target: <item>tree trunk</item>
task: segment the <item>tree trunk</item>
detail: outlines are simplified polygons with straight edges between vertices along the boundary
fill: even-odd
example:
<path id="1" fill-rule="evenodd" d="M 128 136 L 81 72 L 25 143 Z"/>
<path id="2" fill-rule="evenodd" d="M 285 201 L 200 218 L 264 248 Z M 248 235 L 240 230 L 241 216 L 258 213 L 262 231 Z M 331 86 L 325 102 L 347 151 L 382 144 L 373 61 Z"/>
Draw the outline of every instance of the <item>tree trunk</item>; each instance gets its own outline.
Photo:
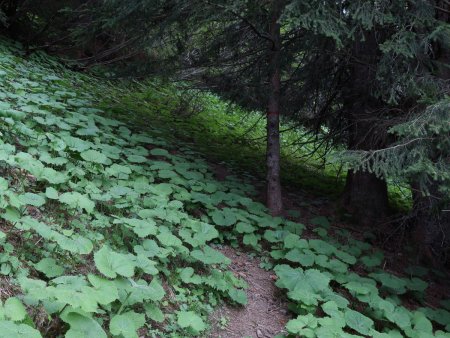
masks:
<path id="1" fill-rule="evenodd" d="M 388 194 L 386 181 L 367 171 L 356 170 L 358 171 L 349 170 L 347 174 L 347 178 L 342 201 L 347 210 L 352 213 L 361 225 L 371 227 L 378 225 L 388 214 Z M 353 117 L 352 124 L 349 129 L 349 150 L 368 150 L 380 148 L 379 132 L 373 127 L 376 119 L 373 112 L 369 112 L 365 115 L 363 110 L 359 110 Z M 364 109 L 362 106 L 353 108 Z M 370 122 L 373 118 L 374 122 Z"/>
<path id="2" fill-rule="evenodd" d="M 438 267 L 442 262 L 449 261 L 450 245 L 450 197 L 443 194 L 438 188 L 445 183 L 432 180 L 428 187 L 428 193 L 424 192 L 418 182 L 412 182 L 411 187 L 413 195 L 413 214 L 414 218 L 412 236 L 417 248 L 417 258 L 422 261 L 433 266 Z M 433 47 L 435 58 L 436 76 L 441 79 L 446 80 L 450 79 L 450 71 L 448 67 L 450 63 L 450 49 L 443 44 L 436 43 Z M 450 4 L 447 1 L 439 0 L 431 3 L 442 10 L 436 10 L 436 18 L 446 23 L 450 23 Z M 442 150 L 438 149 L 434 149 L 433 161 L 438 161 L 441 154 Z M 447 162 L 450 161 L 447 157 Z"/>
<path id="3" fill-rule="evenodd" d="M 377 58 L 379 53 L 377 41 L 373 32 L 367 32 L 362 40 L 356 42 L 353 49 L 354 58 L 360 61 L 351 65 L 352 81 L 345 96 L 344 106 L 346 110 L 348 127 L 348 150 L 374 150 L 382 148 L 385 144 L 386 131 L 382 127 L 380 110 L 383 106 L 381 102 L 372 95 L 372 81 L 375 77 Z M 386 181 L 369 172 L 359 170 L 355 171 L 349 170 L 342 201 L 345 208 L 357 218 L 359 223 L 365 226 L 376 226 L 388 214 L 388 198 Z"/>
<path id="4" fill-rule="evenodd" d="M 0 1 L 0 8 L 4 13 L 6 17 L 6 25 L 4 29 L 8 36 L 13 39 L 24 40 L 26 37 L 31 26 L 29 27 L 31 20 L 28 16 L 28 12 L 27 9 L 31 2 L 29 3 L 25 0 L 11 0 L 7 1 Z"/>
<path id="5" fill-rule="evenodd" d="M 267 143 L 266 158 L 267 174 L 266 178 L 267 186 L 267 205 L 272 215 L 280 215 L 283 209 L 280 176 L 280 135 L 279 131 L 280 111 L 280 89 L 281 85 L 280 64 L 281 41 L 280 34 L 280 26 L 278 22 L 281 12 L 282 7 L 280 1 L 274 0 L 272 9 L 270 27 L 271 45 L 269 71 L 269 97 L 267 115 Z"/>
<path id="6" fill-rule="evenodd" d="M 387 186 L 385 181 L 368 172 L 356 171 L 357 172 L 349 171 L 347 175 L 345 190 L 343 198 L 343 202 L 351 213 L 357 218 L 361 225 L 369 227 L 376 226 L 381 220 L 387 216 L 388 206 Z"/>
<path id="7" fill-rule="evenodd" d="M 413 204 L 414 226 L 412 236 L 417 248 L 417 259 L 423 263 L 429 264 L 435 267 L 440 266 L 441 261 L 446 261 L 450 243 L 450 204 L 439 190 L 439 183 L 434 181 L 429 188 L 429 194 L 425 195 L 421 190 L 417 182 L 412 183 L 411 186 L 413 193 Z"/>

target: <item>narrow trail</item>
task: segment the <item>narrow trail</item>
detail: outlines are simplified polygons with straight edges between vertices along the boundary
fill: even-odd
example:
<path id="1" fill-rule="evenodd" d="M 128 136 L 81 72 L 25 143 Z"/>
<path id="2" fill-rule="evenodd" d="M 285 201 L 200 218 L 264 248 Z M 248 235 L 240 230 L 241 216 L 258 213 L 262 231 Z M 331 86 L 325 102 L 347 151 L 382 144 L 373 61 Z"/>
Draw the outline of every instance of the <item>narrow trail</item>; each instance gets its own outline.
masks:
<path id="1" fill-rule="evenodd" d="M 223 247 L 220 251 L 233 261 L 230 265 L 230 269 L 237 276 L 244 279 L 248 284 L 247 294 L 248 304 L 243 307 L 238 307 L 225 304 L 214 312 L 211 318 L 212 324 L 212 329 L 207 338 L 241 338 L 245 337 L 258 338 L 271 338 L 282 332 L 286 323 L 290 318 L 288 311 L 287 302 L 281 291 L 275 285 L 275 276 L 273 272 L 265 270 L 259 267 L 260 261 L 258 258 L 253 258 L 244 253 L 230 247 Z"/>

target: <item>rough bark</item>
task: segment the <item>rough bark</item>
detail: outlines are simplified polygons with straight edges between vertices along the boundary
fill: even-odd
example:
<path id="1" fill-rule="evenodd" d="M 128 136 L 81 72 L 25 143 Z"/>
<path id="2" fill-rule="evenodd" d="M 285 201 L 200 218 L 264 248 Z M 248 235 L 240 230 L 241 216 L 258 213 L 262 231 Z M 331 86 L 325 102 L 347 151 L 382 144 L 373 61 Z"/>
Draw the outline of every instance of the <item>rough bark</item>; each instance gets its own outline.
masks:
<path id="1" fill-rule="evenodd" d="M 437 267 L 443 262 L 449 262 L 450 246 L 450 197 L 445 195 L 439 190 L 439 186 L 444 183 L 433 181 L 427 186 L 428 192 L 423 191 L 422 187 L 416 182 L 411 182 L 411 187 L 413 194 L 413 214 L 414 218 L 412 236 L 417 248 L 417 258 L 422 261 Z M 438 78 L 445 80 L 450 80 L 450 70 L 448 66 L 450 63 L 450 48 L 435 43 L 433 47 L 435 58 L 435 73 Z M 450 23 L 450 5 L 447 1 L 440 0 L 436 1 L 431 1 L 436 10 L 436 18 L 446 23 Z M 441 150 L 435 148 L 434 160 L 437 160 L 441 154 Z"/>
<path id="2" fill-rule="evenodd" d="M 20 24 L 19 20 L 21 15 L 20 10 L 22 5 L 24 5 L 24 1 L 20 0 L 12 0 L 4 2 L 0 5 L 7 19 L 7 25 L 6 30 L 9 36 L 15 39 L 20 37 L 23 33 L 23 28 Z"/>
<path id="3" fill-rule="evenodd" d="M 363 40 L 355 42 L 353 53 L 356 60 L 351 66 L 352 81 L 345 96 L 345 107 L 347 114 L 348 150 L 373 150 L 382 148 L 385 144 L 385 131 L 382 126 L 379 112 L 383 106 L 381 102 L 372 96 L 372 90 L 371 86 L 375 77 L 375 67 L 377 60 L 378 48 L 376 39 L 373 33 L 367 33 Z M 342 200 L 345 208 L 357 218 L 359 223 L 366 226 L 375 226 L 388 214 L 388 198 L 386 181 L 366 171 L 355 171 L 349 170 Z"/>
<path id="4" fill-rule="evenodd" d="M 414 226 L 412 236 L 417 248 L 417 259 L 422 262 L 437 267 L 443 262 L 447 261 L 448 257 L 450 242 L 450 204 L 439 190 L 439 183 L 434 181 L 430 186 L 427 196 L 421 190 L 419 184 L 415 182 L 411 184 L 413 195 L 413 206 Z"/>
<path id="5" fill-rule="evenodd" d="M 363 226 L 375 226 L 381 222 L 387 215 L 388 211 L 388 199 L 387 184 L 385 180 L 367 171 L 355 171 L 349 170 L 347 174 L 347 178 L 343 196 L 343 203 L 347 210 L 353 214 Z M 352 114 L 353 119 L 352 124 L 349 129 L 349 142 L 348 147 L 352 150 L 370 150 L 380 148 L 384 138 L 379 137 L 379 131 L 374 127 L 376 119 L 370 111 L 364 115 L 364 110 L 357 110 L 357 113 Z M 365 107 L 358 106 L 352 108 L 361 109 Z"/>
<path id="6" fill-rule="evenodd" d="M 270 28 L 271 44 L 270 42 L 269 78 L 270 82 L 269 87 L 269 97 L 267 115 L 267 141 L 266 158 L 267 174 L 266 178 L 267 184 L 267 205 L 272 215 L 278 215 L 283 211 L 280 175 L 280 135 L 279 131 L 280 109 L 280 90 L 281 86 L 280 63 L 281 44 L 280 37 L 280 26 L 278 22 L 282 8 L 281 1 L 274 0 L 272 6 Z"/>
<path id="7" fill-rule="evenodd" d="M 377 177 L 371 173 L 359 171 L 348 171 L 345 192 L 343 198 L 343 204 L 347 207 L 348 211 L 352 213 L 361 225 L 369 227 L 375 226 L 380 223 L 381 220 L 387 216 L 388 206 L 387 186 L 385 181 Z"/>

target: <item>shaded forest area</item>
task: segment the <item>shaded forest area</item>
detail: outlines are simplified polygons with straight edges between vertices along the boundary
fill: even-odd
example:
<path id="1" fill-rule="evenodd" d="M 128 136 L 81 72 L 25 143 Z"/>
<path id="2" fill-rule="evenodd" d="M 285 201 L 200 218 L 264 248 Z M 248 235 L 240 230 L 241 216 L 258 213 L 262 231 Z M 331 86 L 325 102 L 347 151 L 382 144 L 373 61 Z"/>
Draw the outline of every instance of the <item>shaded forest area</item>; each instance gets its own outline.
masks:
<path id="1" fill-rule="evenodd" d="M 6 226 L 21 224 L 14 236 L 17 244 L 35 237 L 22 233 L 31 229 L 74 255 L 86 255 L 104 277 L 84 272 L 95 290 L 118 295 L 94 310 L 92 305 L 65 302 L 55 286 L 46 286 L 50 299 L 40 299 L 35 295 L 44 287 L 23 273 L 3 272 L 23 291 L 26 308 L 42 302 L 49 317 L 34 327 L 44 336 L 103 337 L 106 325 L 114 337 L 199 336 L 206 328 L 208 309 L 192 305 L 203 301 L 203 296 L 158 308 L 170 285 L 189 284 L 220 291 L 211 302 L 211 310 L 223 296 L 245 307 L 244 283 L 223 267 L 240 259 L 222 247 L 209 246 L 207 242 L 265 252 L 260 267 L 272 272 L 277 287 L 288 291 L 290 318 L 282 334 L 304 337 L 402 337 L 447 337 L 450 330 L 447 294 L 450 254 L 450 4 L 447 0 L 272 1 L 158 0 L 101 1 L 0 0 L 0 26 L 4 39 L 2 115 L 2 167 L 2 240 L 12 233 Z M 302 149 L 306 166 L 310 158 L 337 166 L 336 196 L 323 196 L 323 190 L 303 186 L 282 152 L 293 144 Z M 223 123 L 213 126 L 214 110 L 226 123 L 228 109 L 242 117 L 232 128 L 244 127 L 246 136 L 265 119 L 265 133 L 252 135 L 264 144 L 264 164 L 250 158 L 253 150 L 233 133 L 197 131 L 195 127 L 226 129 Z M 87 281 L 62 282 L 57 247 L 48 246 L 37 263 L 25 253 L 13 266 L 22 261 L 37 270 L 34 276 L 49 282 L 55 277 L 70 290 L 86 287 Z M 81 225 L 53 236 L 41 223 L 45 199 L 74 210 L 57 209 L 65 225 L 69 219 Z M 8 317 L 12 337 L 32 336 L 30 331 L 20 334 L 25 309 L 13 290 L 9 308 L 20 320 Z M 124 228 L 114 236 L 108 231 L 83 235 L 83 221 L 99 224 L 103 221 Z M 399 208 L 388 191 L 394 186 L 406 194 L 407 208 Z M 434 271 L 428 282 L 437 295 L 432 301 L 425 295 L 424 266 Z M 46 75 L 54 66 L 65 80 L 52 87 Z M 11 168 L 18 168 L 35 177 L 33 183 L 24 183 Z M 389 258 L 391 275 L 384 271 L 382 252 L 370 255 L 374 248 L 381 248 Z M 153 331 L 139 332 L 147 318 L 159 323 Z M 56 95 L 51 105 L 33 96 L 39 89 L 42 95 Z M 151 303 L 142 295 L 133 295 L 136 285 L 145 285 Z M 37 159 L 54 171 L 36 173 Z M 305 202 L 321 197 L 330 198 L 318 207 Z M 240 165 L 212 164 L 212 160 L 247 162 Z M 196 161 L 195 149 L 209 161 L 207 166 Z M 19 122 L 28 114 L 38 114 L 30 124 Z M 125 285 L 137 269 L 139 276 L 126 290 Z M 171 322 L 165 314 L 176 307 L 177 314 Z M 165 274 L 164 280 L 143 277 L 159 273 Z M 12 70 L 14 57 L 25 68 Z M 209 150 L 222 143 L 228 152 Z M 213 120 L 198 119 L 206 110 Z M 243 122 L 246 115 L 255 117 L 248 125 Z M 73 266 L 86 264 L 71 257 Z M 71 132 L 76 119 L 81 129 Z M 362 304 L 369 304 L 372 310 L 364 312 Z M 136 201 L 118 201 L 135 195 Z M 346 278 L 348 266 L 356 266 Z M 353 243 L 341 242 L 350 235 Z M 117 266 L 107 258 L 116 256 Z M 264 189 L 253 188 L 263 181 Z M 42 146 L 35 140 L 48 139 Z M 49 154 L 44 161 L 40 152 Z M 324 168 L 316 168 L 318 177 Z M 197 268 L 199 262 L 209 267 Z"/>

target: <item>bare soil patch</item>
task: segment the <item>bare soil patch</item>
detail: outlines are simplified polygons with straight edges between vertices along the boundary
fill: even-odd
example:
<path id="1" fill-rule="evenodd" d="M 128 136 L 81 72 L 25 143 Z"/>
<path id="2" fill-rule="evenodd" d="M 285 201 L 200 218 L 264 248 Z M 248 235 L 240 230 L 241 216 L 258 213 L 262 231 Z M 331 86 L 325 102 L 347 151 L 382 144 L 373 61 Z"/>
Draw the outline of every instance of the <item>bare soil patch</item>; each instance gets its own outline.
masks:
<path id="1" fill-rule="evenodd" d="M 212 329 L 207 337 L 212 338 L 241 338 L 245 337 L 260 338 L 271 338 L 283 332 L 285 325 L 290 318 L 287 306 L 287 301 L 281 290 L 276 287 L 274 283 L 275 279 L 273 272 L 265 270 L 259 267 L 260 261 L 258 258 L 253 258 L 246 254 L 230 247 L 223 247 L 220 251 L 233 261 L 230 265 L 231 270 L 237 276 L 244 279 L 250 285 L 246 291 L 248 300 L 248 304 L 242 307 L 238 307 L 225 304 L 213 313 L 211 317 Z"/>

